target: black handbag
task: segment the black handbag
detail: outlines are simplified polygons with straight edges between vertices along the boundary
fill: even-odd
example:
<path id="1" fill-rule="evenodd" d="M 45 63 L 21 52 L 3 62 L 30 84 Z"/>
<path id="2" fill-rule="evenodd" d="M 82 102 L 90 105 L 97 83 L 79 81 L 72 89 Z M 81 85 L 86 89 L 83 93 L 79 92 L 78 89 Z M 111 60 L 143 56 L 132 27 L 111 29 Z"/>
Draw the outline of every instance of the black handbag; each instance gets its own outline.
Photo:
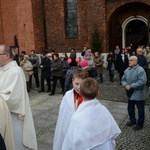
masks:
<path id="1" fill-rule="evenodd" d="M 96 77 L 98 75 L 97 70 L 96 68 L 91 68 L 89 71 L 89 77 Z"/>
<path id="2" fill-rule="evenodd" d="M 132 89 L 128 90 L 126 90 L 127 96 L 129 98 L 131 98 L 132 95 L 134 90 Z"/>

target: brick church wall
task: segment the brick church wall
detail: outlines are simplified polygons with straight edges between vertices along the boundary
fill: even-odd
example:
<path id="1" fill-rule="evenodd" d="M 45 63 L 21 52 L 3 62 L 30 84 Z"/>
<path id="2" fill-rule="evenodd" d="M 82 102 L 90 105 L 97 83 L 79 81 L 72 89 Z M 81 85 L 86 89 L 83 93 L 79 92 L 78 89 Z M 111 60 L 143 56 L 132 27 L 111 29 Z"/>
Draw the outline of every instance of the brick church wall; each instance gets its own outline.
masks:
<path id="1" fill-rule="evenodd" d="M 3 28 L 2 15 L 2 6 L 0 4 L 0 43 L 3 43 Z"/>
<path id="2" fill-rule="evenodd" d="M 45 46 L 44 32 L 43 17 L 42 4 L 42 0 L 32 0 L 32 4 L 33 18 L 34 34 L 35 38 L 34 36 L 35 42 L 35 47 L 36 53 L 40 53 L 44 51 L 46 47 Z"/>
<path id="3" fill-rule="evenodd" d="M 14 46 L 15 42 L 14 41 L 14 36 L 18 37 L 17 38 L 20 52 L 23 50 L 27 51 L 28 55 L 32 49 L 35 49 L 37 53 L 41 53 L 45 48 L 44 41 L 43 21 L 42 6 L 42 0 L 25 0 L 27 1 L 21 0 L 11 0 L 1 0 L 0 7 L 0 36 L 0 43 L 4 43 L 10 45 L 10 46 Z"/>
<path id="4" fill-rule="evenodd" d="M 148 0 L 132 0 L 128 1 L 122 0 L 117 1 L 115 0 L 111 0 L 111 3 L 110 1 L 106 1 L 106 5 L 107 9 L 106 13 L 107 15 L 107 20 L 108 20 L 112 13 L 118 8 L 126 4 L 132 3 L 133 2 L 137 2 L 145 4 L 150 5 L 150 1 Z M 128 8 L 132 10 L 135 8 Z M 140 8 L 140 3 L 139 6 Z"/>
<path id="5" fill-rule="evenodd" d="M 23 50 L 27 51 L 28 55 L 31 49 L 35 49 L 35 39 L 33 23 L 32 5 L 32 4 L 30 0 L 23 1 L 25 0 L 20 0 L 18 1 L 17 2 L 17 7 L 16 9 L 17 13 L 17 17 L 18 33 L 18 40 L 20 51 L 21 52 Z"/>
<path id="6" fill-rule="evenodd" d="M 14 37 L 16 34 L 18 41 L 20 51 L 25 50 L 29 53 L 31 49 L 35 49 L 37 53 L 42 53 L 47 46 L 48 51 L 53 50 L 57 52 L 70 52 L 70 48 L 73 47 L 77 52 L 81 52 L 84 46 L 91 47 L 90 40 L 91 42 L 91 34 L 93 30 L 94 25 L 96 24 L 100 35 L 103 40 L 103 52 L 109 51 L 110 30 L 110 21 L 113 17 L 115 11 L 125 7 L 126 4 L 137 3 L 137 8 L 143 7 L 139 12 L 137 13 L 146 18 L 148 18 L 150 4 L 150 0 L 132 0 L 128 1 L 122 0 L 117 1 L 115 0 L 108 1 L 104 0 L 77 0 L 78 24 L 78 36 L 75 38 L 67 38 L 65 32 L 65 25 L 66 21 L 65 14 L 65 0 L 49 0 L 45 1 L 45 8 L 46 30 L 46 35 L 45 35 L 43 21 L 42 0 L 12 0 L 1 0 L 0 7 L 0 43 L 5 43 L 9 45 L 14 45 Z M 118 11 L 117 17 L 119 18 L 119 24 L 123 23 L 125 19 L 132 15 L 133 15 L 132 8 L 128 8 L 125 15 L 125 13 L 119 13 L 122 11 Z M 47 37 L 47 44 L 46 46 L 45 40 L 45 36 Z M 146 8 L 144 9 L 144 5 Z"/>
<path id="7" fill-rule="evenodd" d="M 17 1 L 15 0 L 13 0 L 13 3 L 12 0 L 1 0 L 1 23 L 2 21 L 1 28 L 1 33 L 2 31 L 1 37 L 1 41 L 0 41 L 1 43 L 5 43 L 10 45 L 14 45 L 14 37 L 17 33 L 17 26 L 18 28 L 17 22 L 16 7 Z"/>
<path id="8" fill-rule="evenodd" d="M 87 18 L 88 26 L 87 24 L 88 30 L 88 43 L 90 43 L 91 39 L 91 34 L 93 31 L 95 24 L 97 28 L 98 28 L 100 37 L 103 41 L 102 45 L 103 47 L 103 52 L 105 52 L 106 46 L 106 38 L 107 34 L 106 30 L 105 13 L 106 9 L 105 6 L 105 2 L 104 0 L 102 1 L 97 0 L 93 1 L 88 1 L 87 10 Z"/>
<path id="9" fill-rule="evenodd" d="M 67 51 L 68 52 L 70 51 L 69 47 L 74 47 L 78 52 L 83 50 L 83 46 L 91 47 L 90 42 L 91 36 L 91 32 L 93 32 L 94 23 L 95 24 L 97 24 L 99 29 L 100 34 L 105 40 L 106 34 L 104 27 L 105 28 L 105 1 L 98 1 L 100 0 L 92 1 L 85 1 L 83 0 L 77 1 L 78 21 L 78 37 L 76 38 L 66 38 L 65 33 L 65 7 L 64 0 L 56 1 L 50 0 L 46 2 L 46 9 L 47 29 L 48 45 L 49 49 L 54 49 L 59 52 Z M 104 39 L 104 47 L 106 43 Z"/>

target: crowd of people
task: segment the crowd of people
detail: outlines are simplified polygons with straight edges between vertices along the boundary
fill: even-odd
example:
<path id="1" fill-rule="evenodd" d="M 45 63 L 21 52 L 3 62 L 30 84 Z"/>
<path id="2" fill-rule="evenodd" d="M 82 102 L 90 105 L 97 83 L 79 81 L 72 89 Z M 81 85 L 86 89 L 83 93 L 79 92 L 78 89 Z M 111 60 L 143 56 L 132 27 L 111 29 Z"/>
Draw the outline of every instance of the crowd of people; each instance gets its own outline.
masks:
<path id="1" fill-rule="evenodd" d="M 52 52 L 48 53 L 44 50 L 40 57 L 36 54 L 35 50 L 31 50 L 30 54 L 28 55 L 27 56 L 26 51 L 22 51 L 20 57 L 20 66 L 23 70 L 26 78 L 27 91 L 29 92 L 32 87 L 32 76 L 34 76 L 36 85 L 36 88 L 40 88 L 38 92 L 49 92 L 49 96 L 55 95 L 55 91 L 57 86 L 57 80 L 61 81 L 60 82 L 61 88 L 62 89 L 61 93 L 64 94 L 69 90 L 72 88 L 72 78 L 74 71 L 80 68 L 84 69 L 84 70 L 88 71 L 90 77 L 94 78 L 98 77 L 100 82 L 103 83 L 103 79 L 102 68 L 104 62 L 103 59 L 99 53 L 99 52 L 92 53 L 91 49 L 84 47 L 82 52 L 81 57 L 77 57 L 76 51 L 72 47 L 69 56 L 65 53 L 59 54 L 57 53 L 53 50 Z M 47 85 L 47 90 L 45 90 L 45 89 Z M 41 72 L 41 75 L 38 73 Z M 40 71 L 38 70 L 41 69 Z"/>
<path id="2" fill-rule="evenodd" d="M 147 44 L 146 49 L 143 45 L 138 47 L 136 50 L 133 50 L 131 46 L 125 49 L 119 49 L 119 46 L 116 46 L 116 48 L 114 51 L 110 51 L 107 58 L 108 64 L 107 68 L 109 71 L 110 81 L 113 82 L 114 72 L 116 70 L 118 71 L 120 80 L 120 84 L 125 88 L 128 100 L 128 106 L 127 108 L 130 120 L 126 125 L 130 127 L 134 125 L 134 130 L 138 130 L 142 129 L 144 124 L 145 118 L 145 110 L 146 90 L 146 84 L 149 89 L 149 96 L 150 94 L 150 46 L 148 45 Z M 135 106 L 137 106 L 138 112 L 138 118 L 136 118 L 135 111 Z"/>
<path id="3" fill-rule="evenodd" d="M 76 52 L 72 47 L 69 57 L 66 53 L 60 55 L 53 50 L 51 53 L 43 52 L 40 57 L 36 53 L 33 49 L 28 56 L 25 51 L 22 50 L 19 61 L 20 68 L 15 60 L 13 62 L 13 56 L 10 47 L 6 45 L 0 45 L 0 115 L 0 143 L 4 150 L 7 148 L 9 150 L 28 150 L 30 149 L 37 150 L 37 144 L 35 130 L 28 95 L 32 87 L 32 75 L 35 78 L 36 88 L 40 88 L 39 93 L 43 92 L 49 92 L 49 96 L 54 96 L 57 86 L 57 80 L 60 80 L 61 90 L 63 97 L 60 105 L 53 143 L 53 150 L 82 150 L 87 149 L 96 150 L 115 149 L 115 139 L 121 132 L 117 124 L 112 116 L 105 106 L 102 105 L 97 99 L 99 92 L 99 82 L 103 84 L 103 65 L 104 61 L 102 56 L 98 52 L 92 53 L 91 49 L 84 47 L 80 57 L 77 57 Z M 119 74 L 120 84 L 122 84 L 126 91 L 128 100 L 128 113 L 131 121 L 127 123 L 127 126 L 135 125 L 133 130 L 138 130 L 142 129 L 144 125 L 145 111 L 146 85 L 149 86 L 149 93 L 150 91 L 150 48 L 148 45 L 145 50 L 143 46 L 138 47 L 136 51 L 132 51 L 131 48 L 120 50 L 118 45 L 115 50 L 108 53 L 107 60 L 108 64 L 107 68 L 109 72 L 110 82 L 114 82 L 114 71 L 117 70 Z M 135 116 L 135 104 L 138 109 L 138 120 Z M 39 68 L 41 70 L 40 81 L 39 78 Z M 47 91 L 45 89 L 47 86 Z"/>

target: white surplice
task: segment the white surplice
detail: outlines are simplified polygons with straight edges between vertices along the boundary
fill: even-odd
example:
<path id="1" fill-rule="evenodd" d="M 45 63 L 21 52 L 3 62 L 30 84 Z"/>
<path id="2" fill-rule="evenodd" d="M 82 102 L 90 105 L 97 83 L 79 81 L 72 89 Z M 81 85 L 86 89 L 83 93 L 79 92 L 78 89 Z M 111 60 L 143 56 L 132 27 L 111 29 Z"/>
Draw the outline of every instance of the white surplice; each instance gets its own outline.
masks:
<path id="1" fill-rule="evenodd" d="M 104 106 L 96 99 L 93 100 L 84 102 L 78 107 L 78 108 L 72 117 L 70 123 L 69 128 L 65 137 L 62 148 L 61 150 L 114 150 L 115 148 L 115 139 L 121 132 L 117 124 L 110 113 L 105 106 Z"/>
<path id="2" fill-rule="evenodd" d="M 12 122 L 10 112 L 8 107 L 4 100 L 0 97 L 0 132 L 4 140 L 7 150 L 15 150 L 14 145 L 14 139 L 13 135 Z"/>
<path id="3" fill-rule="evenodd" d="M 74 93 L 73 89 L 69 91 L 67 91 L 62 100 L 60 105 L 58 117 L 56 126 L 55 131 L 53 145 L 53 150 L 61 150 L 64 139 L 69 127 L 70 121 L 72 116 L 75 112 L 74 97 Z"/>
<path id="4" fill-rule="evenodd" d="M 4 66 L 0 68 L 0 97 L 2 97 L 5 101 L 6 102 L 11 113 L 13 125 L 13 129 L 15 142 L 15 149 L 18 150 L 19 150 L 20 145 L 19 140 L 22 142 L 22 148 L 21 150 L 28 149 L 37 150 L 37 143 L 35 131 L 32 114 L 30 106 L 28 94 L 26 90 L 26 82 L 24 74 L 21 68 L 17 65 L 16 61 L 11 61 L 11 62 Z M 22 131 L 21 133 L 16 131 Z M 17 138 L 16 136 L 17 134 Z"/>

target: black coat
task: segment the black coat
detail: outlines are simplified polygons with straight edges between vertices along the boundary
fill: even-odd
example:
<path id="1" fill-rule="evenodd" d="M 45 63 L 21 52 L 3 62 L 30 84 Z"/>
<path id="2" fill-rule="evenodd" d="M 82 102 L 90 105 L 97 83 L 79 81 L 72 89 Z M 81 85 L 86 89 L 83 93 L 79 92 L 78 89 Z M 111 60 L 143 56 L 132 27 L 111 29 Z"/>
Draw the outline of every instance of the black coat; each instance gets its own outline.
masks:
<path id="1" fill-rule="evenodd" d="M 114 70 L 113 68 L 114 71 L 116 67 L 115 64 L 115 59 L 114 55 L 112 55 L 108 54 L 107 59 L 108 63 L 107 70 L 112 70 L 112 66 L 114 66 Z"/>
<path id="2" fill-rule="evenodd" d="M 126 54 L 124 57 L 124 63 L 122 57 L 122 56 L 120 53 L 117 57 L 116 66 L 117 66 L 116 70 L 117 68 L 118 73 L 123 74 L 126 69 L 128 68 L 129 64 L 128 56 Z"/>
<path id="3" fill-rule="evenodd" d="M 51 76 L 51 60 L 48 58 L 46 57 L 41 59 L 41 62 L 40 67 L 41 65 L 44 67 L 41 67 L 41 78 L 50 78 Z"/>

